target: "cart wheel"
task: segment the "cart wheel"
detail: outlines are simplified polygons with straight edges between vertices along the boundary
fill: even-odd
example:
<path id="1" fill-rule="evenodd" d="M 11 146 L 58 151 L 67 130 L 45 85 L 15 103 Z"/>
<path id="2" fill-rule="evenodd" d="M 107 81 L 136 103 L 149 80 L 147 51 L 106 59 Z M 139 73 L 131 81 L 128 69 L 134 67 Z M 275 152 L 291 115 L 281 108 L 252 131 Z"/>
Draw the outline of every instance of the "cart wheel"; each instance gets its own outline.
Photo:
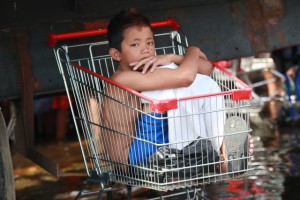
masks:
<path id="1" fill-rule="evenodd" d="M 11 156 L 8 137 L 7 136 L 6 126 L 0 107 L 0 200 L 14 200 L 15 198 L 15 187 L 14 183 L 13 170 Z"/>

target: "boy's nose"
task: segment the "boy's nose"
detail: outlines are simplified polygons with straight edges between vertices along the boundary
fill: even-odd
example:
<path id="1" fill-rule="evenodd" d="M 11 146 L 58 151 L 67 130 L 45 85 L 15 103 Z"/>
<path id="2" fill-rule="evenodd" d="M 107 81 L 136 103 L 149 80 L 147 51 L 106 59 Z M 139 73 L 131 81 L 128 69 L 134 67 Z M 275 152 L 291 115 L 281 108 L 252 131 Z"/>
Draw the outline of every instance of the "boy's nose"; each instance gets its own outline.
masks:
<path id="1" fill-rule="evenodd" d="M 144 49 L 143 47 L 142 53 L 144 54 L 145 53 L 149 53 L 150 51 L 151 50 L 147 47 L 145 47 Z"/>

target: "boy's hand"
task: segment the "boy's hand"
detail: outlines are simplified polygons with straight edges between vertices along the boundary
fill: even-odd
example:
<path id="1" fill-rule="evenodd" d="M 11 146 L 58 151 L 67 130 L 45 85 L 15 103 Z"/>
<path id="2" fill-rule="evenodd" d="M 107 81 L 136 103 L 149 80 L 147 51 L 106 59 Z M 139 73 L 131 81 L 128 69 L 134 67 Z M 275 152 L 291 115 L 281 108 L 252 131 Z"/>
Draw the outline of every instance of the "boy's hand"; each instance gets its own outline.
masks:
<path id="1" fill-rule="evenodd" d="M 133 69 L 133 70 L 137 70 L 141 68 L 142 68 L 142 74 L 144 74 L 149 70 L 150 72 L 154 72 L 158 66 L 170 64 L 172 62 L 170 58 L 171 58 L 170 54 L 162 54 L 164 55 L 151 56 L 143 59 L 137 62 L 131 63 L 130 62 L 130 66 L 134 66 Z"/>

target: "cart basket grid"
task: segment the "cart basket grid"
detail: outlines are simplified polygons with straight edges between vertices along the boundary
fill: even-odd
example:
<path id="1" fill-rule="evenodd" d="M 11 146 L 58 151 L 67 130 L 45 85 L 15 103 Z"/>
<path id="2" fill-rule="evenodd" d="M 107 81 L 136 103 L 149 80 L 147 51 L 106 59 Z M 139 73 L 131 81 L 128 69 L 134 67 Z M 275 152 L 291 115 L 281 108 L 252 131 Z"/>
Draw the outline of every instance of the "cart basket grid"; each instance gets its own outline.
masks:
<path id="1" fill-rule="evenodd" d="M 117 65 L 108 53 L 108 44 L 107 40 L 92 42 L 81 38 L 79 44 L 75 44 L 76 33 L 70 34 L 53 34 L 49 36 L 61 75 L 64 81 L 86 169 L 89 176 L 94 172 L 100 177 L 107 175 L 109 181 L 138 186 L 163 191 L 171 190 L 247 176 L 251 170 L 251 157 L 248 152 L 248 136 L 251 131 L 249 120 L 249 113 L 251 93 L 251 88 L 226 70 L 216 65 L 211 76 L 198 75 L 200 80 L 208 80 L 217 91 L 210 92 L 197 92 L 192 95 L 181 95 L 164 99 L 151 98 L 144 94 L 131 89 L 114 81 L 110 77 L 116 70 Z M 183 55 L 188 44 L 187 39 L 174 20 L 169 19 L 165 21 L 152 22 L 153 27 L 162 28 L 163 32 L 155 31 L 156 54 L 162 54 L 170 53 Z M 92 34 L 101 35 L 106 34 L 106 29 L 91 33 L 86 31 L 80 32 L 79 37 L 86 37 Z M 71 44 L 59 44 L 66 39 L 72 39 Z M 153 112 L 145 112 L 145 105 L 150 107 Z M 170 26 L 172 30 L 166 30 L 166 26 Z M 129 154 L 130 148 L 133 153 Z"/>

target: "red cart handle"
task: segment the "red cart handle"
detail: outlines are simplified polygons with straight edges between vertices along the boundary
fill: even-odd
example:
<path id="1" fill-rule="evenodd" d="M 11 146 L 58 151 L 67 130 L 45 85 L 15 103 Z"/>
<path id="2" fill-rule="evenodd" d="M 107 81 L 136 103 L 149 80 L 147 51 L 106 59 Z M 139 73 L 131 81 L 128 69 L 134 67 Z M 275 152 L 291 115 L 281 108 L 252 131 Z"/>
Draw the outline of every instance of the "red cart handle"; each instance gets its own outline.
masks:
<path id="1" fill-rule="evenodd" d="M 58 41 L 62 40 L 71 39 L 82 37 L 94 36 L 99 35 L 103 35 L 107 33 L 107 28 L 103 28 L 103 29 L 92 30 L 88 30 L 75 32 L 62 33 L 58 34 L 54 34 L 52 33 L 47 35 L 49 46 L 54 47 Z M 165 20 L 151 22 L 151 27 L 153 28 L 166 27 L 170 27 L 174 30 L 178 30 L 179 29 L 179 25 L 174 19 L 170 18 Z"/>

